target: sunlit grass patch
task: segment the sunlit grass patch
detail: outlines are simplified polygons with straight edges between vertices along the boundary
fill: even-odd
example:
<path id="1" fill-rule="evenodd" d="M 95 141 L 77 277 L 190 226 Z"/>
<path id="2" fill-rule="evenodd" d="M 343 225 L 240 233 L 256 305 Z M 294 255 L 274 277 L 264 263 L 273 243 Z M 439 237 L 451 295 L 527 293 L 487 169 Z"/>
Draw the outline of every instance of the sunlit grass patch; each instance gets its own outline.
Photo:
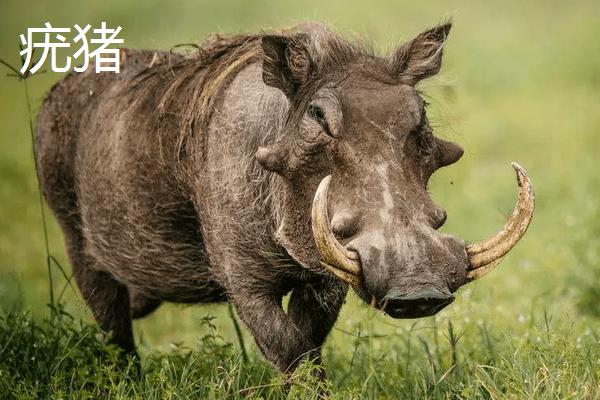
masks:
<path id="1" fill-rule="evenodd" d="M 49 318 L 35 320 L 26 313 L 3 314 L 0 320 L 0 392 L 3 398 L 28 399 L 32 398 L 207 399 L 318 399 L 328 396 L 335 399 L 451 399 L 596 398 L 600 393 L 600 337 L 596 331 L 575 329 L 570 332 L 554 330 L 548 316 L 536 315 L 537 323 L 514 332 L 514 336 L 481 322 L 456 327 L 451 321 L 441 326 L 432 319 L 426 324 L 413 324 L 408 330 L 382 335 L 368 320 L 348 333 L 343 350 L 337 341 L 326 346 L 325 365 L 329 380 L 318 381 L 322 367 L 305 363 L 291 375 L 281 375 L 253 348 L 246 361 L 235 346 L 221 336 L 211 317 L 205 317 L 202 322 L 207 332 L 191 346 L 172 344 L 168 352 L 151 351 L 141 355 L 141 360 L 124 357 L 117 348 L 106 344 L 106 337 L 94 326 L 80 321 L 65 313 L 60 305 Z"/>

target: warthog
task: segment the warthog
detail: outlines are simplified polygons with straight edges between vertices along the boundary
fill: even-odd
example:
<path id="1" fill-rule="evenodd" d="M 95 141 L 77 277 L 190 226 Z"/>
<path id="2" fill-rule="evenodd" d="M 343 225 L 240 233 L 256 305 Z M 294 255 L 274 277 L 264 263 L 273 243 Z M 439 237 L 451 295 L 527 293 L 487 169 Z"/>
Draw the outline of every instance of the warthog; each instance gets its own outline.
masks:
<path id="1" fill-rule="evenodd" d="M 230 301 L 267 358 L 281 371 L 291 371 L 306 354 L 319 363 L 320 349 L 337 316 L 350 285 L 361 298 L 394 318 L 414 318 L 432 315 L 450 303 L 457 288 L 487 272 L 524 234 L 533 213 L 533 191 L 524 170 L 515 164 L 520 190 L 518 204 L 503 231 L 483 243 L 472 245 L 437 231 L 446 221 L 446 212 L 432 201 L 427 191 L 428 178 L 438 169 L 456 162 L 464 152 L 458 145 L 434 136 L 426 115 L 426 106 L 414 85 L 440 70 L 443 45 L 452 25 L 443 24 L 421 33 L 386 57 L 376 56 L 359 44 L 346 41 L 320 24 L 306 24 L 274 34 L 212 36 L 194 53 L 122 50 L 120 74 L 87 72 L 69 75 L 51 89 L 38 117 L 36 143 L 37 165 L 44 194 L 62 227 L 76 283 L 102 329 L 112 333 L 112 341 L 129 352 L 135 352 L 131 320 L 148 315 L 164 301 L 191 303 Z M 282 297 L 291 292 L 287 311 L 282 306 Z"/>

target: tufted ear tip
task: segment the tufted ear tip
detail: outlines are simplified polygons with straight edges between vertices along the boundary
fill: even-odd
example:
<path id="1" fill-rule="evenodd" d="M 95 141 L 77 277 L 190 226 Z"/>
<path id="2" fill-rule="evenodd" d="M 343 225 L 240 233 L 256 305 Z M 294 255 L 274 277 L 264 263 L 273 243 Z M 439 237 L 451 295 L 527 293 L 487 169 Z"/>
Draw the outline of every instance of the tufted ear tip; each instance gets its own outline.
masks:
<path id="1" fill-rule="evenodd" d="M 397 49 L 392 59 L 392 67 L 395 73 L 402 78 L 404 82 L 414 85 L 421 80 L 434 75 L 438 73 L 441 67 L 443 48 L 448 35 L 452 27 L 452 22 L 447 22 L 422 32 L 410 41 L 404 44 Z"/>
<path id="2" fill-rule="evenodd" d="M 262 77 L 263 81 L 266 85 L 280 89 L 289 97 L 293 97 L 296 93 L 308 80 L 314 68 L 309 49 L 309 37 L 304 33 L 298 33 L 290 35 L 263 35 L 261 38 L 261 45 L 263 53 L 263 68 Z"/>
<path id="3" fill-rule="evenodd" d="M 451 21 L 449 21 L 442 24 L 437 27 L 437 30 L 443 34 L 443 38 L 445 39 L 447 37 L 451 30 L 453 25 Z"/>

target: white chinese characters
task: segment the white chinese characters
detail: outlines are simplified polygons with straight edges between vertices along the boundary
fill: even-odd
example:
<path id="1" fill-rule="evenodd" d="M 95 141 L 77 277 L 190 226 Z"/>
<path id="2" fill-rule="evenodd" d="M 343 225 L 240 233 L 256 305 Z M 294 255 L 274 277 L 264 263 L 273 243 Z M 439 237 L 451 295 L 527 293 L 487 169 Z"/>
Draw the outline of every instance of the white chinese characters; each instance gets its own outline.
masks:
<path id="1" fill-rule="evenodd" d="M 95 72 L 120 72 L 119 49 L 111 46 L 125 43 L 123 39 L 117 37 L 122 29 L 119 25 L 116 29 L 107 28 L 106 22 L 101 22 L 99 28 L 92 30 L 91 38 L 87 39 L 91 28 L 89 24 L 82 27 L 75 23 L 72 32 L 71 28 L 55 28 L 47 21 L 44 28 L 28 28 L 27 35 L 21 34 L 20 38 L 22 47 L 20 54 L 23 60 L 23 64 L 20 70 L 21 74 L 38 72 L 50 57 L 50 67 L 53 72 L 66 72 L 70 70 L 73 64 L 73 70 L 77 72 L 83 72 L 87 70 L 92 59 L 95 61 Z M 75 48 L 75 52 L 59 61 L 56 51 L 61 48 Z M 34 54 L 37 49 L 41 50 L 41 54 L 38 59 L 34 61 Z M 72 41 L 67 41 L 65 35 L 74 34 Z"/>

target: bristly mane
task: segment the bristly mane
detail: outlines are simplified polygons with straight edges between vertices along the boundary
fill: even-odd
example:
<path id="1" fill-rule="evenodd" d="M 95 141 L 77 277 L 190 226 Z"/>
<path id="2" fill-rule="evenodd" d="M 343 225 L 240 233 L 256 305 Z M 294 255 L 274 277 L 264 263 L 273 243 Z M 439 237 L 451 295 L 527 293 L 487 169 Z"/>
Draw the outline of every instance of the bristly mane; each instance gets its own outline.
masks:
<path id="1" fill-rule="evenodd" d="M 178 160 L 186 156 L 187 143 L 195 131 L 206 128 L 222 94 L 237 73 L 250 64 L 261 61 L 263 56 L 261 41 L 262 34 L 250 34 L 248 35 L 214 35 L 205 40 L 193 54 L 163 53 L 153 65 L 142 71 L 135 77 L 131 90 L 136 91 L 136 97 L 147 107 L 151 107 L 159 135 L 163 129 L 177 129 L 175 148 Z M 284 34 L 302 32 L 308 34 L 311 57 L 317 69 L 317 76 L 324 74 L 359 57 L 371 61 L 365 69 L 366 73 L 373 73 L 373 64 L 386 65 L 383 60 L 373 55 L 371 49 L 363 43 L 350 43 L 343 38 L 320 23 L 305 23 L 280 32 Z M 166 119 L 172 122 L 165 123 Z"/>
<path id="2" fill-rule="evenodd" d="M 206 127 L 217 103 L 218 96 L 237 73 L 246 66 L 259 60 L 261 52 L 259 35 L 215 35 L 210 37 L 192 54 L 184 55 L 172 52 L 165 56 L 155 65 L 147 68 L 136 76 L 132 88 L 140 100 L 154 109 L 153 115 L 159 128 L 163 125 L 161 121 L 167 117 L 175 118 L 177 131 L 176 150 L 179 155 L 184 153 L 187 140 L 195 129 Z"/>

